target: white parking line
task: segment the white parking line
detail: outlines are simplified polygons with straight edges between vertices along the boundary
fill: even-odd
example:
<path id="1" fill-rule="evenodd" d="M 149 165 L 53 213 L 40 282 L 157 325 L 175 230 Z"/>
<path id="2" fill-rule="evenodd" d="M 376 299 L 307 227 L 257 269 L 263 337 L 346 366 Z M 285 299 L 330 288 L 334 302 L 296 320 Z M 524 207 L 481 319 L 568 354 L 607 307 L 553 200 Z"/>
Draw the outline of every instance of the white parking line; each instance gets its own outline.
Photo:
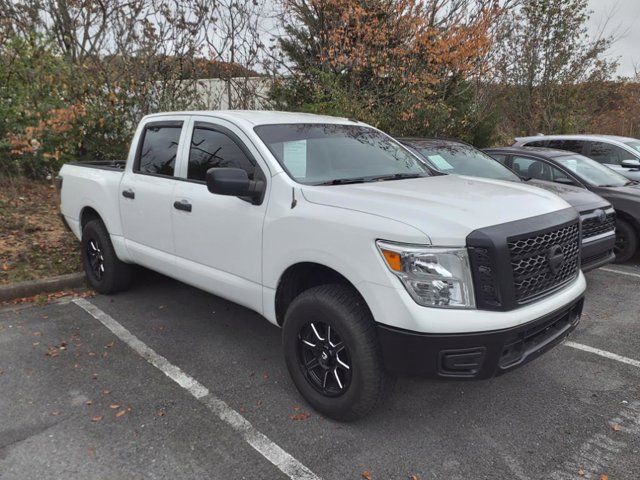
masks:
<path id="1" fill-rule="evenodd" d="M 640 278 L 640 274 L 629 272 L 614 269 L 601 267 L 600 270 L 612 273 L 639 278 Z"/>
<path id="2" fill-rule="evenodd" d="M 209 391 L 205 386 L 160 355 L 141 341 L 113 318 L 84 298 L 75 298 L 73 302 L 99 321 L 114 334 L 146 360 L 186 390 L 203 404 L 220 419 L 241 435 L 246 442 L 290 478 L 294 480 L 321 480 L 314 473 L 259 431 L 239 413 Z"/>
<path id="3" fill-rule="evenodd" d="M 596 348 L 586 345 L 570 341 L 566 341 L 563 345 L 591 353 L 613 360 L 630 365 L 636 367 L 640 368 L 640 361 L 622 356 L 617 354 Z"/>

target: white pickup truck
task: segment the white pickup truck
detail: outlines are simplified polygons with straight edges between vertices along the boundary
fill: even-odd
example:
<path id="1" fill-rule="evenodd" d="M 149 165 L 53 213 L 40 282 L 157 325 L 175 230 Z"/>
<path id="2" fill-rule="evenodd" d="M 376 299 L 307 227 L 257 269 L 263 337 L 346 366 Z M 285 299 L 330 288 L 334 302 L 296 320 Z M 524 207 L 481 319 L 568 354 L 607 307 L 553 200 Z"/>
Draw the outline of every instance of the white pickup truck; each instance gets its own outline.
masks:
<path id="1" fill-rule="evenodd" d="M 132 263 L 141 265 L 252 309 L 282 328 L 284 354 L 292 379 L 304 398 L 319 412 L 346 421 L 366 415 L 387 396 L 397 372 L 438 378 L 485 379 L 520 366 L 561 342 L 578 325 L 586 283 L 580 269 L 580 225 L 577 212 L 555 195 L 528 185 L 436 173 L 391 137 L 363 123 L 340 118 L 292 113 L 245 111 L 206 111 L 156 114 L 145 117 L 138 127 L 126 162 L 65 164 L 60 171 L 61 214 L 79 240 L 88 281 L 98 292 L 108 294 L 126 289 L 130 284 Z"/>

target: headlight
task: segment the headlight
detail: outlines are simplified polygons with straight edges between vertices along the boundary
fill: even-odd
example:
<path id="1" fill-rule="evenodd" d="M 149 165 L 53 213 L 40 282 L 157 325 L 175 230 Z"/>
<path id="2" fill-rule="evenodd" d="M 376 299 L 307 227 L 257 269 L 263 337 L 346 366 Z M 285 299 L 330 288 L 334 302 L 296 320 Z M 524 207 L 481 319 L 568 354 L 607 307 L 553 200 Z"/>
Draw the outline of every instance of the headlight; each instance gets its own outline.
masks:
<path id="1" fill-rule="evenodd" d="M 475 308 L 475 303 L 468 251 L 464 248 L 445 248 L 397 244 L 378 240 L 376 244 L 390 270 L 400 279 L 408 292 L 417 303 L 423 306 L 445 308 Z"/>

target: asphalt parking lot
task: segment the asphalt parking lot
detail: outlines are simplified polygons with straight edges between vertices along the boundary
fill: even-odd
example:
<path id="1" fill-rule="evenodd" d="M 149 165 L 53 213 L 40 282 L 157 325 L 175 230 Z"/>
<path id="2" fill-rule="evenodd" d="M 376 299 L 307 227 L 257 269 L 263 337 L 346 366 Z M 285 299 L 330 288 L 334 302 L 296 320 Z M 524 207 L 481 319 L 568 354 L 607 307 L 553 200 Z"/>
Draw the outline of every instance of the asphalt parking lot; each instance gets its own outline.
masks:
<path id="1" fill-rule="evenodd" d="M 373 416 L 353 424 L 342 424 L 320 417 L 305 404 L 290 381 L 281 353 L 279 330 L 246 309 L 161 276 L 144 271 L 129 292 L 38 306 L 6 307 L 0 311 L 0 479 L 70 478 L 149 479 L 363 479 L 519 479 L 639 479 L 640 473 L 640 268 L 637 263 L 589 272 L 585 316 L 570 341 L 523 368 L 489 381 L 468 383 L 427 381 L 401 377 L 392 400 Z"/>

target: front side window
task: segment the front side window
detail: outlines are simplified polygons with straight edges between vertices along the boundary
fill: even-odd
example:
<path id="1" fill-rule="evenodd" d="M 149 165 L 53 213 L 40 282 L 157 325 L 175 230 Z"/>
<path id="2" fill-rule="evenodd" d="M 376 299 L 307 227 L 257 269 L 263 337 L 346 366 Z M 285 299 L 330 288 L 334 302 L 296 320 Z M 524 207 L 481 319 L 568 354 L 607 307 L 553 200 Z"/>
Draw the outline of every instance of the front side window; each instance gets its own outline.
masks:
<path id="1" fill-rule="evenodd" d="M 550 181 L 552 180 L 550 167 L 543 161 L 528 157 L 514 156 L 512 160 L 512 167 L 514 171 L 523 177 L 532 178 L 542 180 Z"/>
<path id="2" fill-rule="evenodd" d="M 588 183 L 595 186 L 623 186 L 628 183 L 628 179 L 609 168 L 602 165 L 589 158 L 579 155 L 567 155 L 563 156 L 555 157 L 554 160 L 559 163 L 568 170 L 574 173 L 577 177 L 582 179 Z"/>
<path id="3" fill-rule="evenodd" d="M 191 180 L 202 181 L 206 181 L 206 173 L 211 168 L 219 168 L 224 167 L 244 169 L 251 180 L 255 172 L 255 165 L 232 138 L 212 127 L 195 125 L 191 141 L 189 156 L 187 178 Z"/>
<path id="4" fill-rule="evenodd" d="M 502 165 L 497 161 L 481 151 L 469 145 L 450 141 L 418 141 L 411 141 L 412 146 L 437 169 L 446 173 L 452 173 L 462 175 L 481 177 L 501 180 L 518 181 L 519 179 L 512 171 Z"/>
<path id="5" fill-rule="evenodd" d="M 355 125 L 329 124 L 300 124 L 257 125 L 254 130 L 281 165 L 293 179 L 300 183 L 312 185 L 325 184 L 352 183 L 429 176 L 430 172 L 429 168 L 413 154 L 386 135 L 372 128 Z"/>
<path id="6" fill-rule="evenodd" d="M 626 145 L 630 147 L 639 153 L 640 153 L 640 141 L 634 140 L 635 141 L 626 142 Z M 633 158 L 636 159 L 638 158 Z"/>
<path id="7" fill-rule="evenodd" d="M 598 162 L 604 164 L 610 164 L 617 165 L 621 164 L 622 160 L 635 160 L 634 155 L 615 145 L 603 142 L 592 142 L 589 157 Z"/>
<path id="8" fill-rule="evenodd" d="M 147 125 L 144 131 L 137 165 L 136 172 L 146 174 L 173 176 L 179 140 L 182 127 L 181 123 L 167 125 Z"/>

